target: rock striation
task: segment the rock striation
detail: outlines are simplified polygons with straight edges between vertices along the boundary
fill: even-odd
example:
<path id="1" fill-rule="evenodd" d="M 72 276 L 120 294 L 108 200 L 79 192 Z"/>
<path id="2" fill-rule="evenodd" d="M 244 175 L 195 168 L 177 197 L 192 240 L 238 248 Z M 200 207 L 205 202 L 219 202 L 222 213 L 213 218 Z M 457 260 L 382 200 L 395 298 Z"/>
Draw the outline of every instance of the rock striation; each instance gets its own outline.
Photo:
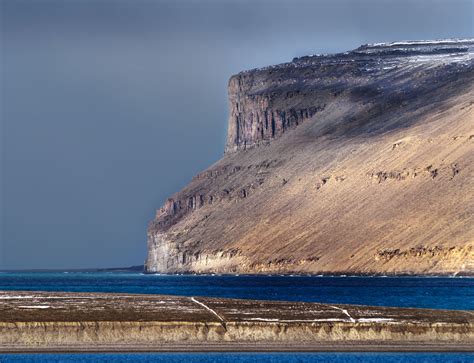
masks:
<path id="1" fill-rule="evenodd" d="M 228 134 L 224 157 L 208 169 L 195 176 L 188 186 L 168 199 L 148 226 L 147 272 L 245 273 L 464 274 L 474 274 L 474 169 L 474 39 L 400 42 L 365 45 L 346 53 L 302 57 L 283 64 L 242 72 L 230 78 Z"/>
<path id="2" fill-rule="evenodd" d="M 474 316 L 471 311 L 440 310 L 376 307 L 295 302 L 243 300 L 195 297 L 124 294 L 34 292 L 0 292 L 0 352 L 26 352 L 149 351 L 273 351 L 363 351 L 386 350 L 405 351 L 472 351 L 474 342 Z"/>

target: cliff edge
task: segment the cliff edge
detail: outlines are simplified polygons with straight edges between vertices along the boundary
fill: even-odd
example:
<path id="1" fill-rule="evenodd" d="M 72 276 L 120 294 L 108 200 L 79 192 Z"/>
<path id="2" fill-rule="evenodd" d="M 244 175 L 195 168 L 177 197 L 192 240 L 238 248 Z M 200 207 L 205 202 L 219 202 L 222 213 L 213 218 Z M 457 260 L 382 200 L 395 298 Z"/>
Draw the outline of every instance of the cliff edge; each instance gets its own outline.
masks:
<path id="1" fill-rule="evenodd" d="M 149 225 L 146 272 L 249 273 L 474 274 L 474 169 L 474 39 L 370 44 L 342 54 L 307 56 L 279 65 L 242 72 L 231 77 L 229 84 L 229 110 L 228 135 L 224 157 L 205 171 L 195 176 L 188 186 L 168 199 Z"/>

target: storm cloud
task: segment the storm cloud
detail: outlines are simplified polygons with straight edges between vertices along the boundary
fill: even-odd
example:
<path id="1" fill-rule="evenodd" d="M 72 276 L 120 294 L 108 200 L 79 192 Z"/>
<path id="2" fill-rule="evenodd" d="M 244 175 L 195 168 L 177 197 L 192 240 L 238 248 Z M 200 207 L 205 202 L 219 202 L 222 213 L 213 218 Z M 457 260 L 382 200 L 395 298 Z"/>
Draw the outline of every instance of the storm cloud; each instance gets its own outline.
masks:
<path id="1" fill-rule="evenodd" d="M 354 1 L 285 1 L 255 0 L 249 1 L 53 0 L 0 0 L 1 24 L 1 194 L 0 268 L 67 268 L 121 266 L 143 263 L 146 251 L 146 225 L 166 197 L 183 187 L 194 175 L 219 159 L 223 153 L 227 123 L 227 81 L 231 75 L 242 70 L 289 61 L 296 56 L 349 50 L 364 43 L 418 39 L 432 39 L 473 36 L 473 1 L 437 1 L 433 0 L 393 1 L 368 0 Z"/>

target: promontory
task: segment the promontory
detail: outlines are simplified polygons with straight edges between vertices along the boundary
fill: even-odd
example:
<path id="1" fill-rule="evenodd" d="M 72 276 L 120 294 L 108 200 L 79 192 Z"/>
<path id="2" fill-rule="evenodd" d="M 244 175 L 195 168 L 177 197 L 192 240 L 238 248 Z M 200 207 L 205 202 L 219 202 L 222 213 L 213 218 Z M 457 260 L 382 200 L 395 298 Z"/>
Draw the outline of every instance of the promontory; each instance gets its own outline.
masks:
<path id="1" fill-rule="evenodd" d="M 146 272 L 372 274 L 473 274 L 474 268 L 474 39 L 434 41 L 413 41 L 364 45 L 354 50 L 334 55 L 315 55 L 296 58 L 288 63 L 242 72 L 230 78 L 227 146 L 223 158 L 196 176 L 184 189 L 169 197 L 149 225 Z"/>

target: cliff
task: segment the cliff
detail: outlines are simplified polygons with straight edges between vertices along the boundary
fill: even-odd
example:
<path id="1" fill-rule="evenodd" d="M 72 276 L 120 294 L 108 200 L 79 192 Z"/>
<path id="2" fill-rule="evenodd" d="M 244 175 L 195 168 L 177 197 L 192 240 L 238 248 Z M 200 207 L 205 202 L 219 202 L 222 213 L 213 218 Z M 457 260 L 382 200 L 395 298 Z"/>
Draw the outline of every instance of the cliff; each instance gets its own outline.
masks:
<path id="1" fill-rule="evenodd" d="M 474 172 L 474 40 L 447 40 L 443 41 L 402 42 L 365 45 L 347 53 L 303 57 L 284 64 L 242 72 L 229 80 L 229 115 L 227 143 L 224 157 L 208 169 L 195 176 L 188 186 L 168 199 L 148 227 L 147 272 L 258 273 L 469 274 L 474 273 Z"/>

